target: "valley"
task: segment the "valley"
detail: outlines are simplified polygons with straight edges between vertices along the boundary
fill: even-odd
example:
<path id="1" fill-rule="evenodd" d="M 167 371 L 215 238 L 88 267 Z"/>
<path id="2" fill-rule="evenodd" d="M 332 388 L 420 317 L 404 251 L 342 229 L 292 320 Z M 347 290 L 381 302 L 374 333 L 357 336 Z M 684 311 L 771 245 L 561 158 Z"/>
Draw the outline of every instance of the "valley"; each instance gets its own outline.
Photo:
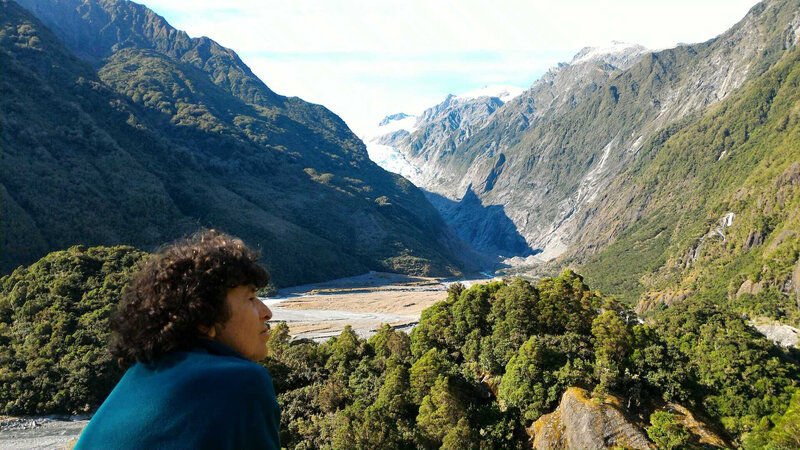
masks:
<path id="1" fill-rule="evenodd" d="M 361 338 L 370 338 L 382 324 L 388 324 L 394 328 L 408 332 L 419 322 L 421 312 L 435 303 L 447 297 L 446 287 L 457 281 L 467 286 L 489 282 L 493 278 L 471 279 L 439 279 L 378 272 L 370 272 L 363 275 L 279 290 L 276 297 L 262 299 L 274 313 L 270 324 L 286 323 L 293 338 L 306 338 L 319 341 L 338 335 L 348 324 Z"/>
<path id="2" fill-rule="evenodd" d="M 280 439 L 285 448 L 549 449 L 558 448 L 731 448 L 792 450 L 800 447 L 800 113 L 800 0 L 764 0 L 707 41 L 658 48 L 622 42 L 584 48 L 523 87 L 503 83 L 441 95 L 423 109 L 391 110 L 363 136 L 327 106 L 274 92 L 234 51 L 207 37 L 191 37 L 146 6 L 124 0 L 2 0 L 0 62 L 2 78 L 0 194 L 0 447 L 55 446 L 74 438 L 85 418 L 97 410 L 131 364 L 146 364 L 179 350 L 196 351 L 230 321 L 219 301 L 249 282 L 223 263 L 208 292 L 186 281 L 214 271 L 192 259 L 150 274 L 180 280 L 174 293 L 130 297 L 131 280 L 167 244 L 199 230 L 216 228 L 241 238 L 270 276 L 251 266 L 273 315 L 264 333 L 265 310 L 252 295 L 245 297 L 255 352 L 270 375 L 281 412 Z M 120 308 L 143 307 L 147 315 L 127 324 L 139 335 L 151 328 L 145 351 L 118 360 Z M 353 105 L 373 100 L 349 93 Z M 414 63 L 433 65 L 438 52 Z M 354 57 L 326 50 L 326 59 Z"/>

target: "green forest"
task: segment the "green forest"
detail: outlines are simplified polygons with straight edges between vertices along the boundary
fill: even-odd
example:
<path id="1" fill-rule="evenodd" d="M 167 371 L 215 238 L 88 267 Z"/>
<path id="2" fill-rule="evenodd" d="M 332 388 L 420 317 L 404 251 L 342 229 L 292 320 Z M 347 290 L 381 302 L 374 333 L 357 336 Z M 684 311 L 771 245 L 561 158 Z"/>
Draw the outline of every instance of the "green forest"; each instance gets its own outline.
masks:
<path id="1" fill-rule="evenodd" d="M 584 256 L 582 270 L 597 288 L 631 302 L 642 301 L 640 313 L 663 307 L 664 301 L 682 294 L 699 296 L 751 317 L 764 317 L 796 326 L 800 325 L 800 286 L 797 280 L 800 252 L 800 151 L 800 88 L 800 51 L 796 50 L 787 54 L 765 73 L 696 120 L 689 120 L 666 127 L 645 145 L 642 157 L 619 177 L 615 188 L 636 193 L 632 201 L 622 202 L 626 195 L 621 195 L 607 206 L 609 218 L 626 210 L 643 210 L 639 219 L 622 227 L 618 220 L 611 220 L 604 226 L 623 228 L 616 240 L 593 256 Z M 730 222 L 721 220 L 730 214 Z"/>
<path id="2" fill-rule="evenodd" d="M 423 311 L 420 322 L 409 335 L 385 326 L 366 341 L 349 329 L 321 344 L 308 340 L 291 340 L 286 324 L 274 326 L 268 343 L 270 355 L 263 363 L 272 374 L 282 409 L 281 439 L 286 448 L 528 448 L 531 425 L 556 408 L 566 388 L 579 387 L 591 393 L 592 402 L 619 401 L 631 420 L 646 429 L 650 439 L 665 448 L 693 448 L 699 440 L 666 406 L 678 403 L 701 417 L 731 445 L 753 448 L 791 449 L 800 446 L 799 352 L 772 345 L 733 311 L 701 298 L 690 298 L 654 315 L 645 323 L 618 301 L 589 288 L 580 275 L 568 270 L 557 277 L 531 282 L 520 279 L 477 285 L 467 289 L 458 283 L 451 285 L 444 299 Z M 148 255 L 129 247 L 75 247 L 51 254 L 0 279 L 0 415 L 88 412 L 96 409 L 122 374 L 107 352 L 108 320 L 133 269 Z"/>

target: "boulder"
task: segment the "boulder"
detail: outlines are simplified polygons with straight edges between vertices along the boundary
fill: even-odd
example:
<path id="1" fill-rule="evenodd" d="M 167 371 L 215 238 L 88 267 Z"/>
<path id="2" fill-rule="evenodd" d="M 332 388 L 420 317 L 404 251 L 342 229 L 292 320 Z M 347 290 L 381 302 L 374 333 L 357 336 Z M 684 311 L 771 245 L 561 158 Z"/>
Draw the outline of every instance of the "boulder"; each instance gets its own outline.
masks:
<path id="1" fill-rule="evenodd" d="M 736 298 L 738 298 L 745 294 L 756 295 L 762 291 L 764 287 L 764 281 L 762 281 L 755 283 L 748 279 L 744 281 L 738 290 L 736 294 Z"/>
<path id="2" fill-rule="evenodd" d="M 621 399 L 613 395 L 606 395 L 604 400 L 593 399 L 587 390 L 576 387 L 566 389 L 559 406 L 554 412 L 542 416 L 528 428 L 528 434 L 533 437 L 533 449 L 600 449 L 615 448 L 638 449 L 657 449 L 656 445 L 648 439 L 646 429 L 648 423 L 642 423 L 643 418 L 650 415 L 645 411 L 640 411 L 639 419 L 628 411 Z M 705 448 L 731 448 L 730 444 L 719 434 L 712 430 L 703 419 L 699 418 L 687 408 L 679 404 L 669 403 L 655 409 L 671 412 L 691 434 L 691 442 L 693 446 Z"/>
<path id="3" fill-rule="evenodd" d="M 542 416 L 530 427 L 529 433 L 533 434 L 533 448 L 538 449 L 561 449 L 565 448 L 598 449 L 621 447 L 635 449 L 656 449 L 655 445 L 648 439 L 646 433 L 638 426 L 626 417 L 620 399 L 609 395 L 604 403 L 593 400 L 589 392 L 576 386 L 566 390 L 556 411 Z"/>

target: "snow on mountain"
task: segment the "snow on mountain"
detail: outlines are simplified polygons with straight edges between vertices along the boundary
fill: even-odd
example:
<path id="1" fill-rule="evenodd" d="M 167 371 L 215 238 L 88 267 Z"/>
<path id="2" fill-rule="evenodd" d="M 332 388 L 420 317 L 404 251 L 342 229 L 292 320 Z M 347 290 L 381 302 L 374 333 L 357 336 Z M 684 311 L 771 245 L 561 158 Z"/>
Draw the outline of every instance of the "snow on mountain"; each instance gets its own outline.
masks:
<path id="1" fill-rule="evenodd" d="M 372 137 L 376 137 L 402 130 L 412 133 L 416 129 L 417 115 L 409 115 L 402 113 L 389 116 L 382 120 L 377 128 L 369 135 Z"/>
<path id="2" fill-rule="evenodd" d="M 449 111 L 453 108 L 460 109 L 456 117 L 466 114 L 471 115 L 490 114 L 499 106 L 520 95 L 525 89 L 520 87 L 507 85 L 488 85 L 481 88 L 456 96 L 450 95 L 441 103 L 426 110 L 423 114 L 415 115 L 400 113 L 389 115 L 379 122 L 378 126 L 365 134 L 363 140 L 366 144 L 369 157 L 381 167 L 392 172 L 397 173 L 415 182 L 420 182 L 421 169 L 405 157 L 398 147 L 403 146 L 408 137 L 421 127 L 431 126 L 426 122 L 439 112 Z M 492 104 L 487 113 L 485 108 L 479 106 L 484 103 Z M 470 121 L 465 117 L 462 125 L 468 127 Z M 490 102 L 489 98 L 497 98 L 502 102 L 498 105 L 496 100 Z M 469 134 L 469 130 L 465 130 L 466 138 Z"/>
<path id="3" fill-rule="evenodd" d="M 376 143 L 377 137 L 367 143 L 367 151 L 370 159 L 384 169 L 391 172 L 396 173 L 408 179 L 413 179 L 421 173 L 420 169 L 413 165 L 404 157 L 402 153 L 392 146 Z"/>
<path id="4" fill-rule="evenodd" d="M 586 47 L 576 54 L 570 64 L 575 64 L 593 61 L 603 61 L 611 63 L 618 59 L 623 59 L 631 55 L 638 55 L 646 51 L 646 48 L 640 45 L 621 42 L 619 41 L 612 41 L 608 45 L 596 47 Z"/>
<path id="5" fill-rule="evenodd" d="M 380 143 L 381 138 L 390 135 L 401 132 L 413 133 L 416 129 L 417 116 L 403 113 L 398 113 L 387 116 L 380 122 L 378 126 L 369 132 L 362 138 L 366 145 L 369 158 L 383 168 L 389 171 L 411 179 L 420 174 L 420 170 L 409 162 L 400 151 L 390 145 L 385 145 Z"/>
<path id="6" fill-rule="evenodd" d="M 483 97 L 497 97 L 504 103 L 505 103 L 521 94 L 525 89 L 520 87 L 508 85 L 486 85 L 484 87 L 453 97 L 458 100 L 475 99 Z"/>

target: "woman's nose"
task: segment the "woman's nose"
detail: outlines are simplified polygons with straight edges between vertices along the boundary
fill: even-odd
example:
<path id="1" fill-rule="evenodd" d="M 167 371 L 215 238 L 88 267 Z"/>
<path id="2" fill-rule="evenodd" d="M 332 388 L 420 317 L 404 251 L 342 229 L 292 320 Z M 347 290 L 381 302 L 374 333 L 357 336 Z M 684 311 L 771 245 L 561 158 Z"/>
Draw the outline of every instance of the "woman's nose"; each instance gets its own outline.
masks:
<path id="1" fill-rule="evenodd" d="M 273 316 L 272 312 L 267 305 L 266 305 L 262 302 L 263 309 L 262 312 L 262 320 L 266 321 L 271 320 L 272 316 Z"/>

